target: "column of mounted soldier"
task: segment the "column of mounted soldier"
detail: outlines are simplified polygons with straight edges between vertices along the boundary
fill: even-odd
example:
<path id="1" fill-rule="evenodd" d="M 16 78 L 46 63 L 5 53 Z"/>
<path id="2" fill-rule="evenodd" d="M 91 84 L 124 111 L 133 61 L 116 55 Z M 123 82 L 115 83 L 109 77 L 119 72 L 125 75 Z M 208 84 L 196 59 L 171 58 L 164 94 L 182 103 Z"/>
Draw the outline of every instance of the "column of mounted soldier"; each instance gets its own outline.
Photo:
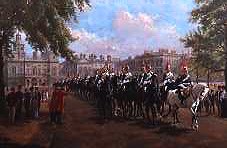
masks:
<path id="1" fill-rule="evenodd" d="M 162 117 L 167 108 L 167 114 L 170 113 L 171 108 L 166 107 L 168 106 L 166 101 L 168 92 L 168 90 L 177 89 L 178 97 L 181 101 L 182 105 L 184 104 L 184 100 L 188 97 L 184 95 L 184 89 L 188 87 L 192 86 L 191 78 L 188 72 L 187 66 L 180 66 L 181 74 L 175 79 L 174 75 L 171 71 L 171 65 L 167 63 L 166 68 L 166 72 L 164 73 L 163 80 L 160 82 L 157 74 L 152 71 L 152 67 L 149 65 L 142 65 L 141 70 L 141 74 L 132 75 L 128 65 L 123 66 L 121 71 L 118 74 L 114 73 L 113 69 L 108 66 L 98 69 L 95 76 L 77 77 L 72 78 L 57 82 L 55 85 L 64 86 L 67 90 L 72 92 L 76 95 L 83 100 L 93 103 L 97 107 L 99 116 L 105 119 L 110 119 L 116 117 L 121 117 L 127 119 L 133 119 L 142 117 L 148 121 L 154 124 L 157 117 Z"/>

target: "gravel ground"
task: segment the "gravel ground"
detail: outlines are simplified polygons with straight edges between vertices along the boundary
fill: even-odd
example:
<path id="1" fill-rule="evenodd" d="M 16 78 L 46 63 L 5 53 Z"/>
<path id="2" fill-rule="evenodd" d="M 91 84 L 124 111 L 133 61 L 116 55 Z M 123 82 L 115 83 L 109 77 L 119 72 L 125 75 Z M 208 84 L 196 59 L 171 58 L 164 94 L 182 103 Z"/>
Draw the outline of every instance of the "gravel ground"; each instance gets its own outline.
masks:
<path id="1" fill-rule="evenodd" d="M 176 126 L 169 125 L 169 119 L 166 119 L 155 126 L 151 126 L 143 123 L 141 120 L 127 121 L 119 119 L 108 121 L 102 121 L 97 116 L 95 108 L 87 103 L 82 101 L 76 97 L 68 96 L 66 100 L 64 123 L 63 125 L 51 125 L 48 120 L 48 111 L 45 105 L 43 106 L 39 120 L 24 120 L 14 125 L 8 125 L 4 119 L 0 118 L 0 148 L 37 148 L 45 148 L 49 147 L 54 148 L 147 148 L 162 148 L 160 147 L 169 148 L 215 148 L 226 148 L 227 144 L 227 120 L 212 116 L 207 116 L 203 114 L 200 118 L 200 128 L 198 132 L 191 131 L 190 128 L 191 121 L 189 112 L 185 109 L 180 110 L 180 118 L 182 123 Z"/>
<path id="2" fill-rule="evenodd" d="M 180 118 L 182 123 L 176 126 L 172 126 L 167 119 L 160 123 L 160 125 L 154 126 L 149 126 L 145 124 L 140 120 L 134 121 L 130 121 L 114 120 L 106 122 L 99 120 L 97 117 L 94 107 L 74 97 L 68 97 L 66 99 L 65 118 L 64 125 L 56 126 L 53 135 L 53 139 L 50 147 L 57 148 L 110 148 L 139 148 L 148 147 L 157 148 L 161 147 L 168 148 L 188 148 L 192 147 L 205 148 L 211 147 L 220 148 L 226 148 L 227 144 L 227 122 L 226 120 L 211 116 L 204 116 L 200 117 L 200 130 L 197 132 L 191 131 L 190 128 L 191 121 L 189 112 L 185 109 L 180 111 Z"/>

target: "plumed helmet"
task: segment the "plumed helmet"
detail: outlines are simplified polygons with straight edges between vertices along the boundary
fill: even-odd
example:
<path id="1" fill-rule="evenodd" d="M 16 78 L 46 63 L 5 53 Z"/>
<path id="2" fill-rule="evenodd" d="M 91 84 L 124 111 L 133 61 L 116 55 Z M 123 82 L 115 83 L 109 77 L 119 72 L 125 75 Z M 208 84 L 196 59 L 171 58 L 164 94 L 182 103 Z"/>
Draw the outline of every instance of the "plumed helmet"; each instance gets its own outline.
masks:
<path id="1" fill-rule="evenodd" d="M 171 68 L 171 64 L 169 63 L 167 63 L 165 69 L 166 70 L 170 70 Z"/>
<path id="2" fill-rule="evenodd" d="M 124 68 L 124 70 L 129 70 L 129 66 L 127 65 L 125 65 Z"/>
<path id="3" fill-rule="evenodd" d="M 146 67 L 145 65 L 146 70 L 151 70 L 151 66 L 147 64 Z"/>
<path id="4" fill-rule="evenodd" d="M 182 71 L 183 72 L 185 73 L 188 72 L 188 67 L 187 66 L 183 66 Z"/>

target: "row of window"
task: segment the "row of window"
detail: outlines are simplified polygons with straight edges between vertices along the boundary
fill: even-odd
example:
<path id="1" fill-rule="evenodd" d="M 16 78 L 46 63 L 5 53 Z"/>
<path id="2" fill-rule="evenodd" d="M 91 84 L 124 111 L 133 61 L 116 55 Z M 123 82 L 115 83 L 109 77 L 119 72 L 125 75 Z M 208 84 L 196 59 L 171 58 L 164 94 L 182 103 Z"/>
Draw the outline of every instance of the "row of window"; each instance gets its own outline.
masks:
<path id="1" fill-rule="evenodd" d="M 44 85 L 46 85 L 47 81 L 46 79 L 41 80 L 41 79 L 38 80 L 34 78 L 31 80 L 26 80 L 26 85 L 27 87 L 33 85 L 39 86 Z"/>
<path id="2" fill-rule="evenodd" d="M 26 70 L 25 74 L 28 75 L 34 75 L 36 76 L 47 75 L 48 71 L 47 69 L 42 69 L 34 67 L 31 69 L 26 69 Z M 24 74 L 23 68 L 18 68 L 18 73 L 17 71 L 17 67 L 13 66 L 9 72 L 9 75 L 12 76 L 16 76 L 22 74 Z M 56 76 L 57 74 L 57 69 L 55 66 L 53 69 L 52 67 L 51 74 L 51 75 Z"/>

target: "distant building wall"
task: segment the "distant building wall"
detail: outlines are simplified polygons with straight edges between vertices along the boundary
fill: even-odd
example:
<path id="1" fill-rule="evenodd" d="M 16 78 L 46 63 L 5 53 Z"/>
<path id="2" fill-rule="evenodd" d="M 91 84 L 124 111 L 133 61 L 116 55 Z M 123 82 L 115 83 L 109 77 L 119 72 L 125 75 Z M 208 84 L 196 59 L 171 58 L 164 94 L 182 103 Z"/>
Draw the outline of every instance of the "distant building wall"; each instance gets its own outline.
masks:
<path id="1" fill-rule="evenodd" d="M 5 66 L 5 78 L 6 76 L 5 82 L 6 86 L 10 87 L 19 85 L 23 85 L 27 87 L 30 87 L 35 85 L 38 86 L 47 86 L 49 83 L 50 85 L 59 79 L 60 75 L 59 76 L 60 66 L 58 60 L 54 54 L 50 52 L 48 52 L 40 54 L 39 52 L 35 51 L 33 53 L 32 57 L 27 56 L 25 53 L 24 45 L 22 44 L 20 35 L 18 33 L 16 36 L 16 45 L 12 47 L 13 49 L 13 54 L 12 52 L 13 57 L 9 58 L 6 59 Z"/>

